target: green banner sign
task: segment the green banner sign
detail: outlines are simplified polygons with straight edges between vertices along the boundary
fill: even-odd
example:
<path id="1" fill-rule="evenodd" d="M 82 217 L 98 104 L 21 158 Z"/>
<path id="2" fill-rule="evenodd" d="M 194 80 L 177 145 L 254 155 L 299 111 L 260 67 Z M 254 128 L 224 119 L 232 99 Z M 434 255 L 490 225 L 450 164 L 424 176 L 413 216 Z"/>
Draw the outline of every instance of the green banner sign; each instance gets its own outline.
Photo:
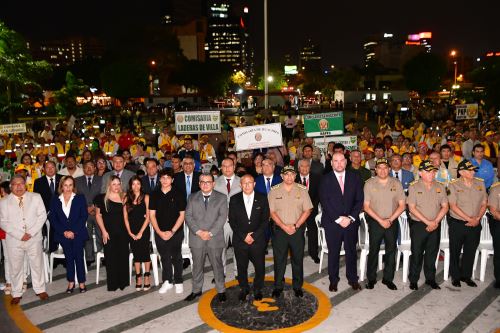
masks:
<path id="1" fill-rule="evenodd" d="M 344 133 L 343 116 L 343 112 L 341 111 L 339 112 L 333 112 L 317 114 L 312 114 L 304 115 L 304 129 L 307 137 L 315 137 L 324 136 L 341 135 Z"/>

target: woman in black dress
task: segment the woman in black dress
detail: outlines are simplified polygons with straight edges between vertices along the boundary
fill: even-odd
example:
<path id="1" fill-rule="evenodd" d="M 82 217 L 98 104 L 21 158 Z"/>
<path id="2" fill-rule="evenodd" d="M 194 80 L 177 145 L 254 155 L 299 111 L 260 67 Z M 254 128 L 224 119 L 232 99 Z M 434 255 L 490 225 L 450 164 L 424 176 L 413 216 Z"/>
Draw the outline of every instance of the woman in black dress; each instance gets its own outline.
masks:
<path id="1" fill-rule="evenodd" d="M 108 183 L 106 193 L 97 196 L 95 200 L 96 212 L 96 219 L 102 234 L 102 238 L 104 245 L 104 253 L 106 262 L 107 282 L 107 287 L 108 291 L 122 290 L 129 285 L 129 271 L 128 267 L 129 247 L 129 237 L 125 227 L 123 211 L 123 194 L 121 188 L 121 182 L 119 177 L 112 175 Z"/>
<path id="2" fill-rule="evenodd" d="M 133 176 L 129 181 L 129 190 L 126 196 L 125 203 L 123 211 L 124 215 L 125 226 L 130 237 L 130 246 L 133 253 L 136 277 L 136 291 L 146 291 L 151 288 L 150 279 L 150 268 L 151 264 L 149 246 L 150 239 L 149 216 L 148 208 L 149 202 L 149 196 L 143 193 L 141 179 L 137 176 Z M 142 285 L 141 263 L 144 263 L 145 268 L 144 275 L 144 288 Z"/>

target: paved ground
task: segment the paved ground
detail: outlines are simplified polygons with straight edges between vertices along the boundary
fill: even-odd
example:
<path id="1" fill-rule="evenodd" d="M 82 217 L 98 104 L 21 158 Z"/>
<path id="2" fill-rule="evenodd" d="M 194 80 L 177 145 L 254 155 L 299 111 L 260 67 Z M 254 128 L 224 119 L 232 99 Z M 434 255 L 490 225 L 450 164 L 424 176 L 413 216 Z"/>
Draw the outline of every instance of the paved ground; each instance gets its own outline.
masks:
<path id="1" fill-rule="evenodd" d="M 379 282 L 373 290 L 352 291 L 345 281 L 345 267 L 341 268 L 339 289 L 337 293 L 328 292 L 327 269 L 318 274 L 318 266 L 307 257 L 304 261 L 306 282 L 318 288 L 329 298 L 332 308 L 327 319 L 309 331 L 314 332 L 493 332 L 500 327 L 500 291 L 493 288 L 492 273 L 492 259 L 488 260 L 486 280 L 478 283 L 477 289 L 464 286 L 460 289 L 452 287 L 450 281 L 442 281 L 442 261 L 438 267 L 438 281 L 443 289 L 436 291 L 422 285 L 418 291 L 411 291 L 408 286 L 402 283 L 401 269 L 396 273 L 395 282 L 398 287 L 398 291 L 391 291 Z M 30 288 L 22 299 L 22 309 L 29 320 L 45 332 L 83 333 L 98 332 L 156 332 L 163 329 L 169 332 L 216 332 L 201 320 L 198 311 L 198 303 L 189 303 L 182 300 L 191 290 L 191 274 L 189 268 L 184 271 L 185 283 L 185 293 L 178 295 L 171 291 L 161 296 L 154 287 L 150 292 L 136 292 L 131 286 L 123 291 L 111 292 L 106 291 L 105 278 L 105 269 L 101 270 L 100 283 L 95 285 L 95 266 L 90 270 L 88 276 L 89 291 L 85 294 L 65 295 L 66 282 L 63 269 L 59 266 L 56 270 L 54 283 L 48 285 L 49 301 L 41 303 Z M 0 333 L 17 332 L 8 325 L 6 317 L 4 302 L 0 302 Z M 205 277 L 205 291 L 214 286 L 210 283 L 214 275 L 207 266 Z M 234 279 L 233 266 L 230 263 L 226 281 Z M 268 275 L 272 275 L 272 262 L 266 262 Z M 292 274 L 288 265 L 287 278 Z M 228 258 L 232 258 L 232 250 Z"/>

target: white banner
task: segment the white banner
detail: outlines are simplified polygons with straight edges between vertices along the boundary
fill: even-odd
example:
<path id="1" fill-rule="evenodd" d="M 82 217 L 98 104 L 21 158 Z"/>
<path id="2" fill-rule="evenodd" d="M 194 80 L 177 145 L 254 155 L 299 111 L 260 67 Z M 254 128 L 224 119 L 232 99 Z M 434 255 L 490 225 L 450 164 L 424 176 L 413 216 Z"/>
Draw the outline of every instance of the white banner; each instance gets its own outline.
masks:
<path id="1" fill-rule="evenodd" d="M 331 142 L 340 143 L 344 145 L 346 149 L 347 150 L 351 151 L 358 148 L 357 140 L 357 136 L 328 136 L 326 137 L 318 137 L 314 138 L 314 145 L 315 145 L 322 151 L 326 151 L 328 143 Z"/>
<path id="2" fill-rule="evenodd" d="M 459 104 L 461 105 L 456 105 L 456 120 L 471 119 L 477 119 L 478 117 L 478 104 Z"/>
<path id="3" fill-rule="evenodd" d="M 273 123 L 271 124 L 241 127 L 234 128 L 235 146 L 236 151 L 273 147 L 275 147 L 283 145 L 283 141 L 280 123 Z"/>
<path id="4" fill-rule="evenodd" d="M 26 131 L 26 124 L 24 123 L 13 123 L 15 124 L 10 124 L 0 125 L 0 134 L 4 134 L 21 133 L 25 133 Z"/>
<path id="5" fill-rule="evenodd" d="M 221 126 L 220 111 L 190 111 L 188 112 L 175 112 L 175 120 L 176 134 L 193 134 L 216 133 L 221 133 Z"/>

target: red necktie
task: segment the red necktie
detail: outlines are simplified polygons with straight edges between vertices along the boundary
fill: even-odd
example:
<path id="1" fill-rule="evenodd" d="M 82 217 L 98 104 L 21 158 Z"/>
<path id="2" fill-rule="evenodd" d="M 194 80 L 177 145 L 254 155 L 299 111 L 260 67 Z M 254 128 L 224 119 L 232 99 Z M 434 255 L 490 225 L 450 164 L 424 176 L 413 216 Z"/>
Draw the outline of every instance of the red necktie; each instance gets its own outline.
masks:
<path id="1" fill-rule="evenodd" d="M 231 179 L 227 179 L 227 192 L 229 195 L 230 191 L 230 187 L 231 187 L 230 183 Z"/>

